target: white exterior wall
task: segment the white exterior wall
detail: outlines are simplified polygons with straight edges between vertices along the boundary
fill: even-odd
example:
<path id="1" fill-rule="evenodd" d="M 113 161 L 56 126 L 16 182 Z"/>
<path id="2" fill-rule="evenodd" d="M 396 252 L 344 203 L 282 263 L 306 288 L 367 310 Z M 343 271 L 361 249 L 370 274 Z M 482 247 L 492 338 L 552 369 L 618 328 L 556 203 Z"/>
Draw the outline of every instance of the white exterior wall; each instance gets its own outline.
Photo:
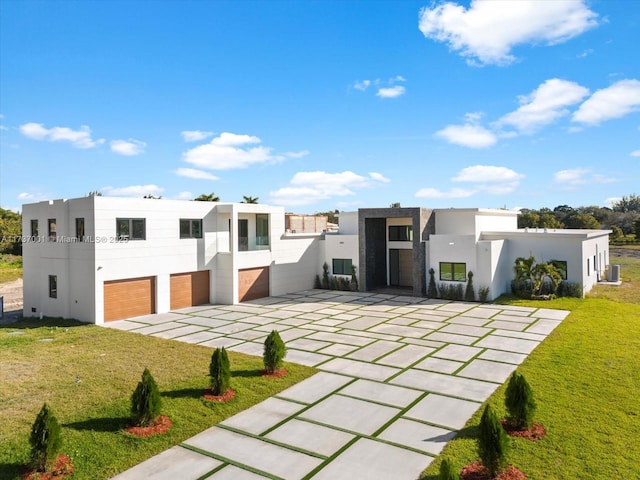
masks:
<path id="1" fill-rule="evenodd" d="M 356 267 L 356 272 L 359 272 L 359 244 L 358 235 L 350 235 L 346 234 L 332 235 L 329 234 L 325 236 L 325 251 L 323 259 L 317 272 L 321 275 L 322 271 L 322 265 L 325 261 L 329 266 L 329 272 L 332 273 L 332 259 L 352 259 L 352 265 Z"/>
<path id="2" fill-rule="evenodd" d="M 445 262 L 466 263 L 466 272 L 473 271 L 475 276 L 477 270 L 476 249 L 475 235 L 437 235 L 430 235 L 430 239 L 428 243 L 430 264 L 430 268 L 435 269 L 435 275 L 436 283 L 440 283 L 440 262 Z M 446 281 L 445 283 L 455 284 L 460 283 Z"/>
<path id="3" fill-rule="evenodd" d="M 476 235 L 475 220 L 476 211 L 468 209 L 435 209 L 435 232 L 439 235 Z"/>
<path id="4" fill-rule="evenodd" d="M 608 236 L 600 236 L 602 237 L 591 238 L 583 243 L 583 247 L 582 252 L 584 265 L 582 286 L 583 284 L 583 293 L 590 291 L 597 282 L 605 279 L 605 269 L 608 264 L 609 258 L 609 253 Z M 589 259 L 589 270 L 586 265 Z"/>
<path id="5" fill-rule="evenodd" d="M 341 212 L 338 214 L 339 224 L 339 233 L 346 235 L 358 235 L 358 212 L 356 211 L 354 212 Z"/>
<path id="6" fill-rule="evenodd" d="M 501 294 L 509 291 L 511 278 L 506 252 L 506 244 L 505 240 L 494 240 L 492 241 L 479 241 L 476 246 L 477 264 L 473 279 L 474 286 L 477 299 L 479 296 L 479 289 L 482 287 L 489 287 L 489 292 L 488 301 L 497 298 Z"/>

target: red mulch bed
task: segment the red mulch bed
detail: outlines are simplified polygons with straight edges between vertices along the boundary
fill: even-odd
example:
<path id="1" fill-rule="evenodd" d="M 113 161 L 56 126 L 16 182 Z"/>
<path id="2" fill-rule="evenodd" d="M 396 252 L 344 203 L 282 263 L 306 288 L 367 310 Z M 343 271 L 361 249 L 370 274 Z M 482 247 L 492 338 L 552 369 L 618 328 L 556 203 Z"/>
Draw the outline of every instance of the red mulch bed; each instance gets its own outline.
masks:
<path id="1" fill-rule="evenodd" d="M 485 468 L 479 460 L 468 465 L 463 468 L 460 475 L 462 480 L 528 480 L 525 474 L 515 467 L 511 465 L 494 477 L 490 477 L 486 468 Z"/>
<path id="2" fill-rule="evenodd" d="M 205 391 L 201 398 L 206 399 L 204 400 L 220 403 L 225 403 L 229 401 L 235 397 L 237 392 L 232 389 L 228 389 L 224 394 L 220 395 L 215 395 L 211 394 L 212 390 L 209 386 Z"/>
<path id="3" fill-rule="evenodd" d="M 21 477 L 24 480 L 60 480 L 73 474 L 73 466 L 69 457 L 65 455 L 61 454 L 57 458 L 51 471 L 45 472 L 29 470 L 24 473 Z"/>
<path id="4" fill-rule="evenodd" d="M 124 432 L 138 437 L 146 438 L 153 435 L 160 434 L 164 434 L 171 428 L 172 424 L 171 420 L 167 416 L 160 415 L 153 424 L 147 427 L 131 426 L 125 429 L 124 428 Z"/>
<path id="5" fill-rule="evenodd" d="M 530 429 L 521 430 L 516 428 L 512 425 L 505 419 L 501 419 L 500 421 L 506 433 L 510 436 L 514 437 L 523 438 L 532 441 L 536 441 L 541 439 L 545 437 L 547 432 L 544 426 L 538 423 L 534 423 Z"/>
<path id="6" fill-rule="evenodd" d="M 282 369 L 274 371 L 275 372 L 268 372 L 264 369 L 260 371 L 261 375 L 261 376 L 271 378 L 280 378 L 286 376 L 288 373 L 286 369 L 282 368 Z"/>

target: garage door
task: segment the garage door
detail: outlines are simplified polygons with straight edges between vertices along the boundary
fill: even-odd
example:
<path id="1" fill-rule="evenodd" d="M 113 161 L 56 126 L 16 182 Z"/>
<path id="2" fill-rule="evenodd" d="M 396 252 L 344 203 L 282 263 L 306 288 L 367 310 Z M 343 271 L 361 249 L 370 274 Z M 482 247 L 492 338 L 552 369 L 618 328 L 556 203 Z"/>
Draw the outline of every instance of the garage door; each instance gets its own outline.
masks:
<path id="1" fill-rule="evenodd" d="M 174 274 L 170 275 L 170 309 L 177 309 L 209 303 L 210 281 L 209 270 Z"/>
<path id="2" fill-rule="evenodd" d="M 104 320 L 109 321 L 155 313 L 155 277 L 145 277 L 139 278 L 119 280 L 104 282 Z"/>
<path id="3" fill-rule="evenodd" d="M 239 270 L 238 274 L 239 284 L 239 301 L 241 302 L 269 296 L 269 267 L 256 268 Z"/>

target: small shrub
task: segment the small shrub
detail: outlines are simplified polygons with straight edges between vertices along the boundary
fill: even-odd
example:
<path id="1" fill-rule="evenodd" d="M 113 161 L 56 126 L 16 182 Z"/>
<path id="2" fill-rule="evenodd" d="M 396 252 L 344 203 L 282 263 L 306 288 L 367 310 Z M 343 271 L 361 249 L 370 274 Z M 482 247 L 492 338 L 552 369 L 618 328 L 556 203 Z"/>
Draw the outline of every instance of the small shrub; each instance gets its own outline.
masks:
<path id="1" fill-rule="evenodd" d="M 30 463 L 33 468 L 38 471 L 46 471 L 52 466 L 56 459 L 61 447 L 60 425 L 47 403 L 44 403 L 32 427 L 30 438 L 31 452 L 30 459 Z"/>
<path id="2" fill-rule="evenodd" d="M 454 300 L 463 300 L 464 296 L 464 291 L 462 283 L 457 283 L 453 288 L 453 294 Z"/>
<path id="3" fill-rule="evenodd" d="M 329 267 L 327 263 L 325 261 L 322 268 L 323 270 L 321 285 L 323 289 L 329 289 L 330 285 L 329 275 L 328 271 Z"/>
<path id="4" fill-rule="evenodd" d="M 440 283 L 438 287 L 440 298 L 449 300 L 453 300 L 454 298 L 454 287 L 444 283 Z"/>
<path id="5" fill-rule="evenodd" d="M 438 296 L 438 291 L 436 286 L 435 275 L 435 271 L 432 267 L 429 270 L 429 279 L 427 295 L 430 298 L 437 298 Z"/>
<path id="6" fill-rule="evenodd" d="M 459 480 L 460 476 L 455 470 L 451 462 L 448 458 L 444 458 L 440 465 L 439 470 L 438 480 Z"/>
<path id="7" fill-rule="evenodd" d="M 560 297 L 565 297 L 582 298 L 582 284 L 578 283 L 570 282 L 566 281 L 562 281 L 558 286 L 557 295 Z"/>
<path id="8" fill-rule="evenodd" d="M 352 264 L 351 271 L 350 290 L 356 292 L 354 291 L 359 291 L 359 287 L 356 272 L 356 267 Z"/>
<path id="9" fill-rule="evenodd" d="M 480 302 L 485 303 L 487 302 L 489 295 L 490 291 L 490 287 L 483 286 L 479 288 L 479 298 Z"/>
<path id="10" fill-rule="evenodd" d="M 223 395 L 230 387 L 231 372 L 230 371 L 230 364 L 226 350 L 223 348 L 216 348 L 212 355 L 210 365 L 211 389 L 213 395 Z"/>
<path id="11" fill-rule="evenodd" d="M 320 276 L 316 274 L 314 284 L 314 289 L 321 289 L 322 287 L 321 281 L 320 280 Z"/>
<path id="12" fill-rule="evenodd" d="M 144 427 L 152 425 L 160 414 L 161 404 L 161 397 L 156 383 L 149 370 L 145 368 L 141 379 L 131 397 L 131 411 L 133 424 L 140 427 Z"/>
<path id="13" fill-rule="evenodd" d="M 467 301 L 471 302 L 475 301 L 475 295 L 473 283 L 473 272 L 469 271 L 467 276 L 468 278 L 466 285 L 464 296 L 464 300 Z"/>
<path id="14" fill-rule="evenodd" d="M 268 336 L 264 344 L 264 353 L 263 360 L 266 372 L 271 373 L 281 369 L 282 367 L 283 360 L 286 354 L 286 347 L 279 334 L 275 329 Z"/>
<path id="15" fill-rule="evenodd" d="M 350 289 L 350 282 L 348 278 L 346 277 L 340 277 L 338 278 L 339 290 L 344 291 L 349 291 Z"/>
<path id="16" fill-rule="evenodd" d="M 524 376 L 516 372 L 511 377 L 505 392 L 505 405 L 507 409 L 509 422 L 515 427 L 521 430 L 526 429 L 531 427 L 533 423 L 533 418 L 536 408 L 536 404 L 534 400 L 532 391 Z"/>
<path id="17" fill-rule="evenodd" d="M 478 452 L 482 462 L 489 472 L 492 478 L 506 466 L 506 456 L 509 446 L 509 440 L 496 414 L 488 403 L 482 415 L 479 428 L 478 447 Z"/>
<path id="18" fill-rule="evenodd" d="M 329 279 L 329 289 L 332 290 L 338 290 L 339 286 L 339 284 L 337 278 L 333 276 L 330 276 Z"/>

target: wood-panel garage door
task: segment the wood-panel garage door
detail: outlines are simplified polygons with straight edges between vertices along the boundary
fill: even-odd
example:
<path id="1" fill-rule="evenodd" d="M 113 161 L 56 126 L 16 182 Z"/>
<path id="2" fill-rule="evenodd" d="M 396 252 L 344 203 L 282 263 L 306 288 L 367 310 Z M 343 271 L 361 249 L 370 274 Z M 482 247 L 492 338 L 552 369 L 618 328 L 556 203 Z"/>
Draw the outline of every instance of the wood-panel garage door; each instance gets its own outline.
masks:
<path id="1" fill-rule="evenodd" d="M 104 282 L 104 321 L 109 321 L 155 313 L 155 277 L 145 277 L 139 278 L 110 281 Z"/>
<path id="2" fill-rule="evenodd" d="M 257 268 L 238 270 L 239 290 L 239 301 L 241 302 L 269 296 L 269 267 L 261 267 Z"/>
<path id="3" fill-rule="evenodd" d="M 170 275 L 170 309 L 177 309 L 209 303 L 210 282 L 209 271 L 200 271 L 176 274 Z"/>

